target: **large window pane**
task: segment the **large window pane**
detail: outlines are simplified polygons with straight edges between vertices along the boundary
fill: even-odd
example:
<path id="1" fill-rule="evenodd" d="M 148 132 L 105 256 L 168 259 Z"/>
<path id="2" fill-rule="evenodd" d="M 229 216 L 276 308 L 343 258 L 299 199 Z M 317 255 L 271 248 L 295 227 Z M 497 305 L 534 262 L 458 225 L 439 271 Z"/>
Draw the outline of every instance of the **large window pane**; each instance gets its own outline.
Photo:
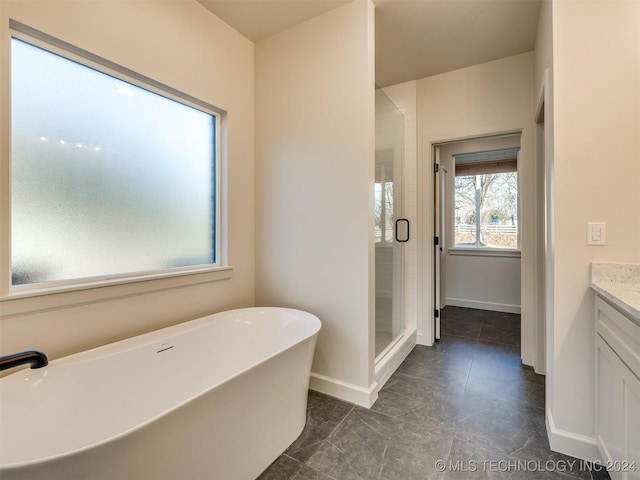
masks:
<path id="1" fill-rule="evenodd" d="M 475 176 L 456 176 L 454 193 L 455 219 L 454 223 L 455 227 L 455 240 L 454 245 L 458 247 L 477 246 L 476 239 L 476 181 Z"/>
<path id="2" fill-rule="evenodd" d="M 12 285 L 158 270 L 216 262 L 215 235 L 215 140 L 216 116 L 144 89 L 14 38 L 11 43 L 12 93 L 11 233 Z"/>
<path id="3" fill-rule="evenodd" d="M 480 235 L 482 244 L 489 247 L 498 248 L 518 248 L 518 225 L 517 172 L 511 172 L 489 175 L 485 175 L 484 182 L 488 183 L 482 204 L 480 217 L 481 221 Z"/>
<path id="4" fill-rule="evenodd" d="M 518 248 L 518 181 L 517 172 L 499 173 L 456 176 L 454 197 L 455 209 L 455 247 Z"/>

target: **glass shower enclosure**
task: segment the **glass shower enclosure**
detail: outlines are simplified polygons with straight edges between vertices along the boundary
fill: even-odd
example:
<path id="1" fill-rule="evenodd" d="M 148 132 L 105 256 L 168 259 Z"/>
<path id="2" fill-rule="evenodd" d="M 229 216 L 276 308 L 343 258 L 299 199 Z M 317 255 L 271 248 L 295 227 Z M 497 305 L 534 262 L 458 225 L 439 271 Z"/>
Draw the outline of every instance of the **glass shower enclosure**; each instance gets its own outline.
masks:
<path id="1" fill-rule="evenodd" d="M 376 113 L 375 130 L 376 138 L 374 207 L 375 211 L 375 354 L 376 362 L 383 357 L 400 338 L 404 329 L 404 270 L 403 245 L 409 235 L 409 226 L 403 215 L 403 190 L 404 132 L 404 115 L 381 89 L 377 87 L 375 98 Z"/>

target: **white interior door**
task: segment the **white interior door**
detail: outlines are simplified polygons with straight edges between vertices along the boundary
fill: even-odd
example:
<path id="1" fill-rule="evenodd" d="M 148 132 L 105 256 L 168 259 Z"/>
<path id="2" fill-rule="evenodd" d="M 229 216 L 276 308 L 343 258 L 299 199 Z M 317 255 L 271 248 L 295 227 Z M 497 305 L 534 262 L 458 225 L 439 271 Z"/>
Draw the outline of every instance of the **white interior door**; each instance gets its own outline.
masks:
<path id="1" fill-rule="evenodd" d="M 444 265 L 443 256 L 445 241 L 444 234 L 445 230 L 444 226 L 445 210 L 444 193 L 446 189 L 445 180 L 445 174 L 446 170 L 440 166 L 440 150 L 438 146 L 434 146 L 434 230 L 435 234 L 434 239 L 434 340 L 440 339 L 441 319 L 441 310 L 443 306 L 443 284 L 442 280 L 444 271 Z"/>

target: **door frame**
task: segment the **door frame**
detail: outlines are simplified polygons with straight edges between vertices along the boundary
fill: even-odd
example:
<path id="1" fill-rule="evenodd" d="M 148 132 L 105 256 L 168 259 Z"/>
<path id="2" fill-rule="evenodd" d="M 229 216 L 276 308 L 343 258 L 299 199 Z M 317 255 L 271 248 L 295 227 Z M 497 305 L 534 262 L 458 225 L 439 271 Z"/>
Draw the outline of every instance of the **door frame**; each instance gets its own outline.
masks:
<path id="1" fill-rule="evenodd" d="M 418 227 L 420 238 L 418 249 L 418 343 L 424 345 L 433 345 L 435 337 L 434 306 L 434 238 L 435 234 L 434 221 L 434 172 L 433 165 L 435 161 L 434 147 L 439 144 L 515 133 L 521 132 L 521 150 L 522 170 L 519 166 L 521 205 L 521 224 L 528 222 L 536 210 L 535 197 L 530 189 L 530 184 L 535 177 L 534 166 L 535 152 L 533 124 L 527 126 L 517 125 L 508 125 L 501 128 L 479 128 L 474 131 L 464 131 L 452 132 L 439 135 L 422 135 L 418 142 L 418 203 L 417 207 Z M 531 354 L 524 355 L 526 342 L 527 353 L 533 349 L 533 327 L 534 315 L 532 311 L 536 304 L 535 294 L 522 287 L 521 292 L 521 323 L 524 334 L 522 349 L 524 363 L 532 366 L 534 358 Z M 534 253 L 537 244 L 530 233 L 526 240 L 521 230 L 521 285 L 528 274 L 533 275 L 537 283 Z"/>
<path id="2" fill-rule="evenodd" d="M 550 69 L 545 68 L 542 85 L 537 98 L 534 120 L 535 124 L 536 206 L 536 266 L 537 266 L 535 310 L 535 355 L 533 366 L 536 373 L 545 375 L 549 378 L 552 372 L 553 353 L 554 267 L 554 198 L 553 162 L 552 89 Z M 551 388 L 547 388 L 547 404 Z"/>

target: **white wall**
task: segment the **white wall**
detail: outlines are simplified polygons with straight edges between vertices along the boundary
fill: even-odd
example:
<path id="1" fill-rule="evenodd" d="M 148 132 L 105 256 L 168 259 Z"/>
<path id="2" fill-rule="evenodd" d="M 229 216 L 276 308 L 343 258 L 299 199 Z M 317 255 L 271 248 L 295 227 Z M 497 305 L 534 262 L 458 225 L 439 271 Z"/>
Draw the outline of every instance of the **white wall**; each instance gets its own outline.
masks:
<path id="1" fill-rule="evenodd" d="M 553 48 L 552 0 L 542 0 L 538 22 L 535 47 L 534 56 L 534 94 L 536 99 L 543 85 L 544 73 L 545 69 L 552 68 Z"/>
<path id="2" fill-rule="evenodd" d="M 311 387 L 368 406 L 375 400 L 373 295 L 374 291 L 373 217 L 374 107 L 373 5 L 367 0 L 358 0 L 256 43 L 256 302 L 261 305 L 280 305 L 304 309 L 320 317 L 322 324 L 312 369 Z"/>
<path id="3" fill-rule="evenodd" d="M 520 277 L 521 273 L 519 257 L 500 257 L 469 255 L 452 255 L 450 251 L 447 255 L 446 286 L 446 304 L 461 307 L 512 313 L 520 313 Z"/>
<path id="4" fill-rule="evenodd" d="M 554 1 L 552 5 L 553 108 L 554 166 L 554 225 L 553 314 L 549 359 L 552 372 L 547 417 L 552 448 L 583 458 L 598 458 L 594 440 L 594 295 L 587 285 L 590 261 L 640 262 L 640 98 L 640 3 L 634 1 L 608 2 L 586 2 Z M 601 247 L 586 246 L 586 224 L 590 221 L 607 222 L 607 246 Z M 551 56 L 547 55 L 540 54 L 541 63 Z"/>
<path id="5" fill-rule="evenodd" d="M 253 106 L 253 44 L 194 1 L 132 2 L 92 1 L 12 1 L 2 0 L 0 14 L 0 111 L 2 128 L 0 140 L 0 208 L 3 226 L 8 218 L 9 131 L 8 89 L 9 67 L 9 18 L 13 19 L 223 109 L 228 112 L 228 147 L 226 233 L 228 237 L 228 263 L 234 267 L 230 278 L 216 280 L 221 275 L 209 274 L 187 278 L 154 281 L 156 293 L 139 293 L 140 284 L 94 289 L 76 293 L 9 300 L 5 298 L 0 305 L 0 351 L 6 353 L 27 348 L 40 348 L 54 358 L 214 312 L 254 304 Z M 9 259 L 8 238 L 4 230 L 0 259 L 5 266 Z M 118 297 L 111 300 L 101 300 L 103 294 Z"/>
<path id="6" fill-rule="evenodd" d="M 533 313 L 534 297 L 531 293 L 532 289 L 534 265 L 533 260 L 534 230 L 531 225 L 534 214 L 534 190 L 530 183 L 534 173 L 533 119 L 533 52 L 520 55 L 418 80 L 417 88 L 419 164 L 421 188 L 419 198 L 420 217 L 422 225 L 419 290 L 422 301 L 420 308 L 422 318 L 429 318 L 432 311 L 432 244 L 433 188 L 431 148 L 434 143 L 522 130 L 520 159 L 521 231 L 521 287 L 523 293 L 521 303 L 522 325 L 522 359 L 525 364 L 534 364 L 533 331 L 534 317 Z M 419 334 L 426 334 L 432 322 L 419 327 Z"/>
<path id="7" fill-rule="evenodd" d="M 552 0 L 543 0 L 540 9 L 536 39 L 534 75 L 534 100 L 536 104 L 536 203 L 538 208 L 536 224 L 538 230 L 537 263 L 539 276 L 537 285 L 538 301 L 535 312 L 543 321 L 543 325 L 539 325 L 538 336 L 545 339 L 540 346 L 540 355 L 544 354 L 544 359 L 538 359 L 537 368 L 545 371 L 545 403 L 548 413 L 553 395 L 554 376 L 553 365 L 554 338 L 553 317 L 554 300 L 553 296 L 554 268 L 554 248 L 555 242 L 553 229 L 554 217 L 553 196 L 554 192 L 553 181 L 553 94 L 552 69 L 553 65 L 552 12 Z M 553 447 L 551 427 L 547 422 L 547 432 Z"/>

